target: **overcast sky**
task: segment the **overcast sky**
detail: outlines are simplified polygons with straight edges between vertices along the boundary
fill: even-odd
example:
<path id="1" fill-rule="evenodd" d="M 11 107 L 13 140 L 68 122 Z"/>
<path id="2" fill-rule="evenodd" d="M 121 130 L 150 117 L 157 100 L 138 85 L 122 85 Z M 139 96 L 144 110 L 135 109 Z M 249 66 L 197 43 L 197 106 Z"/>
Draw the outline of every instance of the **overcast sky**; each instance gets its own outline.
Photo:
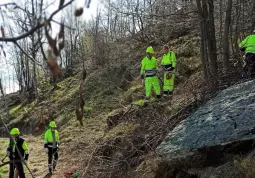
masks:
<path id="1" fill-rule="evenodd" d="M 11 56 L 7 54 L 7 60 L 1 53 L 0 58 L 0 76 L 3 80 L 3 83 L 6 93 L 10 93 L 15 91 L 18 90 L 18 86 L 17 81 L 15 83 L 11 82 L 10 85 L 8 81 L 10 77 L 11 79 L 14 77 L 15 77 L 14 69 L 13 65 L 8 62 L 8 56 Z M 91 0 L 90 8 L 88 9 L 84 9 L 84 12 L 82 18 L 87 21 L 94 15 L 96 15 L 97 8 L 100 0 Z M 47 0 L 47 3 L 50 4 L 49 9 L 48 7 L 47 11 L 49 14 L 56 10 L 58 6 L 59 2 L 59 0 Z M 76 0 L 76 3 L 75 1 L 76 6 L 83 6 L 85 0 Z M 15 2 L 15 0 L 0 0 L 0 4 Z M 56 20 L 61 18 L 61 12 L 56 16 L 53 18 L 56 19 Z M 4 26 L 1 16 L 0 18 L 0 25 L 3 26 Z M 67 0 L 65 1 L 68 2 Z"/>

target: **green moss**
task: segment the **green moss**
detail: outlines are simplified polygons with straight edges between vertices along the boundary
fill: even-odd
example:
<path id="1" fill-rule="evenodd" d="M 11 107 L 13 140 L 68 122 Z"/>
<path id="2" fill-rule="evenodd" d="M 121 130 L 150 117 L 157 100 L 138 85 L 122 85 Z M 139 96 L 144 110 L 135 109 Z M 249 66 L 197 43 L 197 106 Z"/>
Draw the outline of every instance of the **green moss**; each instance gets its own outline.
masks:
<path id="1" fill-rule="evenodd" d="M 143 99 L 142 100 L 138 100 L 133 102 L 134 105 L 143 106 L 144 106 L 145 102 Z"/>
<path id="2" fill-rule="evenodd" d="M 113 137 L 121 134 L 126 134 L 130 133 L 134 131 L 136 127 L 136 125 L 132 123 L 121 123 L 119 124 L 111 130 L 105 135 L 105 138 Z"/>
<path id="3" fill-rule="evenodd" d="M 150 99 L 150 102 L 155 102 L 159 101 L 157 98 L 153 97 Z"/>
<path id="4" fill-rule="evenodd" d="M 126 91 L 128 92 L 125 92 L 125 95 L 129 95 L 135 93 L 139 91 L 143 88 L 143 85 L 139 84 L 134 86 L 133 86 Z"/>
<path id="5" fill-rule="evenodd" d="M 68 85 L 69 85 L 73 82 L 78 80 L 74 77 L 72 76 L 70 77 L 69 77 L 62 81 L 57 84 L 59 87 L 64 88 Z"/>
<path id="6" fill-rule="evenodd" d="M 59 99 L 60 98 L 64 96 L 65 92 L 64 90 L 56 90 L 52 96 L 52 100 L 54 101 Z"/>
<path id="7" fill-rule="evenodd" d="M 93 109 L 93 107 L 89 106 L 84 106 L 84 111 L 92 111 Z"/>
<path id="8" fill-rule="evenodd" d="M 23 120 L 24 115 L 30 112 L 35 106 L 36 102 L 34 101 L 29 104 L 22 106 L 22 104 L 21 104 L 17 106 L 8 112 L 15 118 L 9 123 L 13 123 L 11 124 L 19 122 L 22 118 Z"/>
<path id="9" fill-rule="evenodd" d="M 143 86 L 140 84 L 133 86 L 129 89 L 129 91 L 133 91 L 134 92 L 142 88 Z"/>
<path id="10" fill-rule="evenodd" d="M 143 85 L 139 84 L 141 83 L 140 81 L 136 81 L 133 86 L 126 91 L 123 96 L 124 101 L 128 102 L 129 103 L 135 102 L 137 100 L 142 97 L 143 97 L 144 92 L 143 91 Z"/>
<path id="11" fill-rule="evenodd" d="M 15 107 L 8 112 L 12 115 L 13 115 L 19 110 L 21 110 L 19 109 L 23 106 L 21 104 Z"/>

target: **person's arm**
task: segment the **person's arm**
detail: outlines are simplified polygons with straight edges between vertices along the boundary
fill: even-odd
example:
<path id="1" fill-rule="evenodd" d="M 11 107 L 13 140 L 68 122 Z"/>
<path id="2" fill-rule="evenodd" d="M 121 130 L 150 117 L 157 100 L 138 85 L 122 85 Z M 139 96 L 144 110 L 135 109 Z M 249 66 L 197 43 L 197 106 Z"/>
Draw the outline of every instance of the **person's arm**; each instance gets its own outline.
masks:
<path id="1" fill-rule="evenodd" d="M 11 145 L 11 139 L 9 139 L 8 146 L 6 152 L 7 156 L 10 157 L 11 155 L 12 150 Z"/>
<path id="2" fill-rule="evenodd" d="M 22 145 L 23 151 L 24 149 L 25 155 L 24 160 L 27 161 L 29 156 L 29 151 L 26 141 L 24 141 Z"/>
<path id="3" fill-rule="evenodd" d="M 59 135 L 59 133 L 56 129 L 56 139 L 58 146 L 60 144 Z"/>
<path id="4" fill-rule="evenodd" d="M 145 73 L 145 64 L 144 60 L 142 60 L 141 65 L 140 75 L 143 80 L 145 76 L 144 77 Z"/>
<path id="5" fill-rule="evenodd" d="M 173 51 L 171 55 L 172 63 L 172 70 L 174 70 L 176 66 L 176 56 L 174 52 Z"/>
<path id="6" fill-rule="evenodd" d="M 155 63 L 156 67 L 156 70 L 159 71 L 159 69 L 158 65 L 159 67 L 157 59 L 154 57 L 156 64 Z"/>
<path id="7" fill-rule="evenodd" d="M 48 129 L 45 133 L 44 138 L 44 149 L 47 154 L 49 150 L 48 147 L 48 132 L 49 134 Z"/>
<path id="8" fill-rule="evenodd" d="M 44 137 L 44 148 L 48 148 L 48 131 L 46 131 Z"/>
<path id="9" fill-rule="evenodd" d="M 238 46 L 240 49 L 248 47 L 247 46 L 247 42 L 249 38 L 249 36 L 243 40 Z"/>
<path id="10" fill-rule="evenodd" d="M 9 138 L 8 144 L 7 151 L 11 151 L 11 140 Z"/>

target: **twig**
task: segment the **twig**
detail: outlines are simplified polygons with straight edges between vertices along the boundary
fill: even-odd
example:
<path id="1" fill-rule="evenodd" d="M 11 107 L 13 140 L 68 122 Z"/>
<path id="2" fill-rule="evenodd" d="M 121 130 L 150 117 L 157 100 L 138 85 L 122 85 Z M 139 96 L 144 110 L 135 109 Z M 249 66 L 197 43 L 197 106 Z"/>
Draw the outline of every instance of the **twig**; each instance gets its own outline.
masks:
<path id="1" fill-rule="evenodd" d="M 63 24 L 53 19 L 51 21 L 59 25 L 61 25 Z M 66 25 L 63 26 L 71 30 L 76 30 L 76 29 Z"/>
<path id="2" fill-rule="evenodd" d="M 85 177 L 87 174 L 92 160 L 99 147 L 100 146 L 97 146 L 92 153 L 89 160 L 84 172 L 82 176 L 83 177 Z"/>
<path id="3" fill-rule="evenodd" d="M 17 4 L 13 2 L 11 3 L 0 4 L 0 8 L 2 6 L 6 6 L 4 7 L 12 5 L 16 5 Z"/>
<path id="4" fill-rule="evenodd" d="M 18 46 L 18 47 L 21 51 L 22 53 L 26 55 L 29 59 L 36 63 L 37 65 L 41 66 L 43 65 L 39 62 L 35 60 L 23 50 L 19 44 L 15 41 L 14 44 Z"/>
<path id="5" fill-rule="evenodd" d="M 52 13 L 51 16 L 42 23 L 38 23 L 36 26 L 27 32 L 21 35 L 16 37 L 6 38 L 4 37 L 0 37 L 0 41 L 11 42 L 15 42 L 22 39 L 27 37 L 32 34 L 36 31 L 41 28 L 45 25 L 45 22 L 50 21 L 51 21 L 54 16 L 63 9 L 74 2 L 74 0 L 72 0 L 70 1 L 57 10 Z"/>

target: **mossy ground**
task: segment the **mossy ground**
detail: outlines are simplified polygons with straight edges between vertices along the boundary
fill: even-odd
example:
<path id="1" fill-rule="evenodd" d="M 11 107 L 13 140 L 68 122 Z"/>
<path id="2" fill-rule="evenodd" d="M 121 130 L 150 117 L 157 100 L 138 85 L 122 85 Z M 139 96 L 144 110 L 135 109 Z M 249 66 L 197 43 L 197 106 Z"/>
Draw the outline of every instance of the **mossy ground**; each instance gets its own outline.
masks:
<path id="1" fill-rule="evenodd" d="M 10 115 L 14 118 L 9 124 L 16 124 L 29 118 L 26 127 L 32 127 L 29 125 L 37 125 L 40 119 L 42 113 L 43 122 L 39 133 L 35 133 L 34 128 L 32 128 L 30 141 L 31 151 L 31 157 L 29 164 L 37 178 L 44 177 L 47 172 L 47 159 L 46 155 L 43 151 L 43 132 L 46 128 L 46 124 L 51 120 L 55 120 L 58 126 L 61 141 L 60 152 L 59 169 L 54 177 L 63 177 L 63 171 L 84 168 L 86 161 L 90 159 L 91 155 L 96 147 L 100 144 L 100 140 L 110 140 L 119 135 L 131 135 L 139 126 L 136 120 L 120 122 L 117 126 L 109 130 L 106 129 L 107 125 L 106 118 L 116 112 L 127 111 L 131 105 L 133 112 L 143 109 L 166 107 L 164 113 L 158 113 L 171 115 L 178 111 L 190 98 L 189 90 L 186 86 L 195 81 L 189 81 L 182 85 L 177 86 L 176 90 L 182 92 L 176 92 L 170 103 L 165 106 L 161 103 L 166 101 L 153 102 L 157 101 L 154 97 L 148 107 L 144 103 L 144 88 L 139 78 L 133 78 L 131 82 L 126 82 L 123 78 L 123 71 L 125 71 L 125 66 L 116 66 L 111 69 L 105 68 L 94 72 L 89 75 L 83 84 L 82 89 L 82 93 L 85 101 L 83 122 L 85 123 L 83 128 L 76 119 L 75 111 L 79 89 L 80 80 L 79 79 L 79 74 L 65 79 L 57 84 L 59 89 L 53 90 L 52 86 L 46 81 L 42 80 L 40 83 L 40 101 L 38 100 L 25 105 L 19 104 L 9 110 Z M 184 52 L 186 48 L 194 47 L 195 39 L 186 36 L 185 39 L 180 38 L 172 43 L 181 51 L 176 54 L 179 59 L 178 53 L 183 56 L 183 63 L 187 63 L 187 67 L 192 71 L 198 68 L 200 64 L 195 64 L 197 60 L 195 56 L 197 52 Z M 144 163 L 141 169 L 137 169 L 137 172 L 150 169 Z M 190 40 L 190 44 L 186 44 L 186 40 Z M 180 75 L 186 73 L 182 71 Z M 137 70 L 137 76 L 140 74 Z"/>

